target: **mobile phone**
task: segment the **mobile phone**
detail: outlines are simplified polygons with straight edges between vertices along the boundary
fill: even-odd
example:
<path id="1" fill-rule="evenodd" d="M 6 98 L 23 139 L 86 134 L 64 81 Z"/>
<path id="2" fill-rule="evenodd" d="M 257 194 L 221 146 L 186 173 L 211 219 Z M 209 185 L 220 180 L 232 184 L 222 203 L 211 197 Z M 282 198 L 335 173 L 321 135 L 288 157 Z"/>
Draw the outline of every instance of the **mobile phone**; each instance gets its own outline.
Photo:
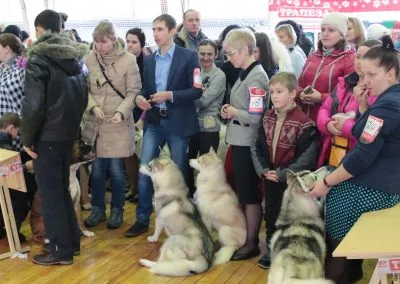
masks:
<path id="1" fill-rule="evenodd" d="M 304 94 L 308 94 L 307 95 L 312 93 L 313 92 L 313 88 L 311 86 L 307 86 L 303 91 Z"/>

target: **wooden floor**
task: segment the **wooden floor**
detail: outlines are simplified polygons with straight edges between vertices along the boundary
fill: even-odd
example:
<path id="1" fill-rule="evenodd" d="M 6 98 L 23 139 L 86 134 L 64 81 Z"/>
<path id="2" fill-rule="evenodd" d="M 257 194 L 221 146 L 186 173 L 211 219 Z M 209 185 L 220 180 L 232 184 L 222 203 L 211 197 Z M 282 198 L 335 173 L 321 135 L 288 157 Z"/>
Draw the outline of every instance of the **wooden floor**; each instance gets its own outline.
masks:
<path id="1" fill-rule="evenodd" d="M 122 235 L 134 221 L 134 205 L 128 202 L 125 206 L 125 224 L 117 230 L 107 230 L 104 222 L 93 230 L 97 235 L 92 238 L 82 238 L 81 245 L 81 255 L 74 258 L 74 264 L 69 266 L 46 267 L 33 264 L 31 260 L 32 255 L 40 253 L 41 249 L 38 245 L 32 244 L 32 250 L 28 255 L 28 259 L 7 259 L 0 262 L 0 283 L 50 283 L 54 284 L 63 283 L 94 283 L 98 284 L 107 283 L 267 283 L 267 270 L 260 269 L 256 264 L 258 257 L 248 261 L 234 262 L 212 268 L 206 273 L 188 277 L 162 277 L 151 274 L 148 269 L 140 266 L 138 262 L 139 258 L 157 259 L 160 244 L 149 244 L 145 238 L 153 232 L 152 226 L 147 234 L 134 238 L 126 238 Z M 30 229 L 27 223 L 24 223 L 22 232 L 30 239 Z M 365 263 L 370 277 L 372 262 Z M 361 283 L 368 283 L 367 276 Z M 265 242 L 260 246 L 265 249 Z M 84 212 L 85 217 L 89 212 Z M 266 239 L 263 235 L 260 239 Z"/>

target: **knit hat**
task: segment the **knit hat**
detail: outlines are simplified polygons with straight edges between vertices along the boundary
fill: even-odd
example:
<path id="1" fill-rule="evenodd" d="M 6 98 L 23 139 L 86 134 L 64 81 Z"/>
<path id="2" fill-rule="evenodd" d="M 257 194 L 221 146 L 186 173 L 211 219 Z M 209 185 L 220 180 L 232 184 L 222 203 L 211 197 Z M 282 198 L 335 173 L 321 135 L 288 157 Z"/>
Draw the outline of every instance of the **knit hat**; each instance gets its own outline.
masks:
<path id="1" fill-rule="evenodd" d="M 390 31 L 384 26 L 382 24 L 374 23 L 376 24 L 371 24 L 367 29 L 367 37 L 368 39 L 381 40 L 384 35 L 390 35 Z"/>
<path id="2" fill-rule="evenodd" d="M 13 34 L 14 35 L 20 39 L 21 39 L 21 31 L 19 27 L 15 25 L 9 25 L 4 29 L 3 33 Z"/>
<path id="3" fill-rule="evenodd" d="M 343 14 L 339 13 L 330 13 L 324 17 L 321 23 L 321 27 L 323 25 L 328 25 L 332 26 L 336 29 L 344 36 L 347 34 L 348 26 L 348 21 L 347 17 Z"/>

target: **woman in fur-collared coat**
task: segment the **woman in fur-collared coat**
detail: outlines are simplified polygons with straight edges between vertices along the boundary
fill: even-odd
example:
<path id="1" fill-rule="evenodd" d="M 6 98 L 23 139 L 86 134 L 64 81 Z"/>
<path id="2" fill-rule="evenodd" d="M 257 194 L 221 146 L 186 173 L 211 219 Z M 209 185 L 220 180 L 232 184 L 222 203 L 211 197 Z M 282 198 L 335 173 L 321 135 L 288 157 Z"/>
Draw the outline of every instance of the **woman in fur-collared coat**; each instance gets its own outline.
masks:
<path id="1" fill-rule="evenodd" d="M 85 62 L 89 71 L 89 103 L 83 119 L 83 127 L 82 131 L 83 137 L 95 146 L 97 157 L 93 163 L 92 176 L 92 212 L 85 221 L 86 226 L 92 227 L 106 220 L 104 203 L 106 172 L 111 178 L 112 187 L 111 214 L 107 226 L 110 230 L 117 228 L 123 223 L 123 207 L 125 199 L 124 192 L 125 187 L 124 166 L 124 158 L 131 156 L 134 150 L 134 123 L 132 110 L 134 106 L 134 99 L 141 87 L 140 75 L 135 56 L 129 53 L 118 40 L 112 22 L 104 21 L 98 24 L 93 34 L 94 47 L 91 53 L 86 57 Z"/>

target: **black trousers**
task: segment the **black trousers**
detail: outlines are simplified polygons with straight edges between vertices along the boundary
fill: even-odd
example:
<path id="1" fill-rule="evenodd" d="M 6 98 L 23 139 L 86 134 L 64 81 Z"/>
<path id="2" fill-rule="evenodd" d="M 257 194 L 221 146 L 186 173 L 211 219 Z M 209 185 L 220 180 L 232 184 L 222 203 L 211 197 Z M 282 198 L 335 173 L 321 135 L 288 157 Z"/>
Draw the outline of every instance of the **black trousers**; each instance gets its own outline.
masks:
<path id="1" fill-rule="evenodd" d="M 34 168 L 41 200 L 41 209 L 47 237 L 50 241 L 51 252 L 53 256 L 59 259 L 72 258 L 74 249 L 79 249 L 80 245 L 80 233 L 71 196 L 69 192 L 69 170 L 72 153 L 73 141 L 65 142 L 36 142 L 35 149 L 38 157 L 34 162 Z"/>
<path id="2" fill-rule="evenodd" d="M 198 155 L 202 155 L 209 152 L 210 148 L 213 147 L 214 151 L 217 152 L 219 144 L 219 132 L 201 132 L 191 137 L 190 136 L 188 159 L 196 159 Z M 190 198 L 191 196 L 192 198 L 195 191 L 194 174 L 193 168 L 189 167 L 187 182 L 188 182 Z"/>
<path id="3" fill-rule="evenodd" d="M 265 213 L 264 217 L 266 222 L 266 239 L 267 245 L 270 245 L 270 241 L 272 237 L 276 230 L 276 222 L 280 212 L 284 193 L 287 187 L 287 183 L 280 183 L 282 182 L 277 183 L 269 180 L 264 180 L 264 188 L 265 196 L 264 194 L 265 202 Z"/>

